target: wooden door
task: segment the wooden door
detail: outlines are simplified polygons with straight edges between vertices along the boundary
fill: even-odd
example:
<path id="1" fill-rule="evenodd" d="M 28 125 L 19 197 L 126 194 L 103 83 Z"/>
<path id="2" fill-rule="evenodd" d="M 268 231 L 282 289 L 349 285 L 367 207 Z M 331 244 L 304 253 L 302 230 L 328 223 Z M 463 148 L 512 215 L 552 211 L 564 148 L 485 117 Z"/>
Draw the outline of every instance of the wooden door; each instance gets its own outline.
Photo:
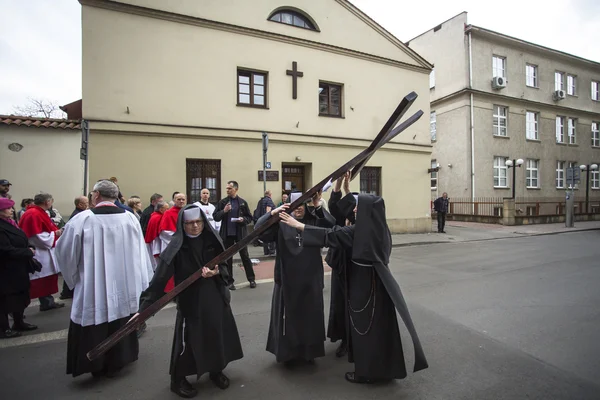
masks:
<path id="1" fill-rule="evenodd" d="M 305 167 L 301 165 L 283 165 L 282 168 L 283 171 L 282 176 L 282 192 L 288 193 L 288 194 L 295 190 L 304 192 L 305 188 Z"/>
<path id="2" fill-rule="evenodd" d="M 203 188 L 207 188 L 210 192 L 210 197 L 209 202 L 216 204 L 221 198 L 221 180 L 220 160 L 200 159 L 186 159 L 186 180 L 188 204 L 198 201 L 200 201 L 200 193 Z"/>

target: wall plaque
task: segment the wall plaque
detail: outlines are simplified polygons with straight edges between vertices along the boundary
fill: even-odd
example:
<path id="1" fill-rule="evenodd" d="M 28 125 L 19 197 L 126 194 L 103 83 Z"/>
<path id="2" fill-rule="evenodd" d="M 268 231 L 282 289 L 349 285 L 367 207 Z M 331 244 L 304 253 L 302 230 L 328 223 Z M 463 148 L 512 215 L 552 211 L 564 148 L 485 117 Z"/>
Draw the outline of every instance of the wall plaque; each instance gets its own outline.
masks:
<path id="1" fill-rule="evenodd" d="M 267 172 L 266 170 L 266 181 L 279 181 L 279 171 L 272 171 L 268 170 Z M 261 170 L 259 171 L 258 172 L 258 180 L 260 181 L 264 181 L 263 176 L 263 171 Z"/>

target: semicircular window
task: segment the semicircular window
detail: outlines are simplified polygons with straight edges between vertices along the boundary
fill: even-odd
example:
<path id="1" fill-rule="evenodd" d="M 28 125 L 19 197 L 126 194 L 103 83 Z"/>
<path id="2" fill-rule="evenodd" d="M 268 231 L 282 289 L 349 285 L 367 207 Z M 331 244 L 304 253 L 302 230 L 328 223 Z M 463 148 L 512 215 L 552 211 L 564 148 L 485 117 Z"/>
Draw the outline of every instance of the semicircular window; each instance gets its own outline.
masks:
<path id="1" fill-rule="evenodd" d="M 268 19 L 271 21 L 277 22 L 311 30 L 318 31 L 318 30 L 314 23 L 306 16 L 296 11 L 292 10 L 285 9 L 274 12 Z"/>

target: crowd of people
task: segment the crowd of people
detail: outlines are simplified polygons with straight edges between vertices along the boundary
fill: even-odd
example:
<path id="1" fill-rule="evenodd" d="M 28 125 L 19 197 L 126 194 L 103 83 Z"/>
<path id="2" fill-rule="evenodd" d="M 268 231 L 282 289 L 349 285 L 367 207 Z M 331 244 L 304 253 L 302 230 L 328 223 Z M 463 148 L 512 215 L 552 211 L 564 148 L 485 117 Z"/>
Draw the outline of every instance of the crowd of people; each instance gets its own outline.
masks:
<path id="1" fill-rule="evenodd" d="M 396 312 L 400 314 L 411 335 L 415 351 L 415 371 L 427 368 L 427 362 L 400 289 L 388 268 L 391 240 L 385 217 L 385 204 L 379 196 L 350 194 L 347 174 L 336 181 L 326 207 L 321 193 L 292 210 L 290 206 L 302 193 L 285 194 L 277 207 L 267 190 L 252 213 L 248 202 L 238 195 L 239 185 L 235 180 L 227 182 L 227 196 L 214 205 L 209 202 L 210 190 L 202 189 L 200 201 L 188 205 L 185 193 L 174 192 L 169 202 L 159 193 L 153 194 L 146 209 L 137 195 L 124 200 L 115 178 L 97 181 L 88 197 L 80 196 L 74 200 L 75 209 L 66 224 L 54 208 L 52 195 L 45 193 L 36 194 L 30 203 L 23 200 L 18 214 L 9 196 L 10 182 L 0 179 L 0 338 L 10 338 L 37 327 L 24 321 L 24 311 L 32 299 L 39 298 L 40 312 L 65 307 L 52 296 L 58 292 L 58 273 L 62 274 L 65 283 L 60 298 L 72 297 L 67 356 L 67 372 L 75 377 L 88 372 L 95 376 L 115 376 L 124 366 L 138 359 L 139 337 L 145 326 L 126 337 L 101 356 L 93 360 L 88 359 L 87 353 L 201 268 L 203 276 L 177 296 L 177 310 L 170 370 L 172 391 L 182 397 L 193 397 L 198 393 L 186 377 L 207 374 L 217 387 L 227 389 L 230 380 L 223 372 L 227 364 L 243 357 L 242 347 L 231 305 L 231 290 L 236 290 L 231 257 L 217 265 L 207 264 L 222 252 L 248 235 L 248 225 L 254 223 L 256 230 L 274 217 L 280 218 L 260 235 L 265 254 L 275 256 L 273 296 L 266 350 L 274 354 L 276 361 L 286 364 L 309 363 L 325 355 L 324 345 L 327 337 L 341 343 L 336 352 L 337 358 L 346 355 L 356 368 L 344 376 L 349 382 L 366 383 L 405 378 L 406 371 Z M 321 250 L 329 247 L 326 262 L 332 268 L 330 314 L 326 330 L 324 314 L 324 272 Z M 250 288 L 256 288 L 255 273 L 245 246 L 239 252 Z"/>

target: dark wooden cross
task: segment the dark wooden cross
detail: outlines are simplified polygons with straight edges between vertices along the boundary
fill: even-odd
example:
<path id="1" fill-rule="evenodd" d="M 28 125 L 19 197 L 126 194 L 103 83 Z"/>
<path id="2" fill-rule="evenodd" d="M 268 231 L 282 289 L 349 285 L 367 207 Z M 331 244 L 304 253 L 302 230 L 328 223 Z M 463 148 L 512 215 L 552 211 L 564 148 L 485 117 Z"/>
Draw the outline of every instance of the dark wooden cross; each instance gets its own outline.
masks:
<path id="1" fill-rule="evenodd" d="M 292 70 L 287 70 L 285 75 L 292 76 L 293 84 L 292 86 L 293 90 L 293 99 L 297 99 L 297 78 L 299 77 L 303 77 L 303 72 L 298 71 L 297 66 L 297 62 L 293 60 L 292 66 Z"/>
<path id="2" fill-rule="evenodd" d="M 402 117 L 418 97 L 416 93 L 412 92 L 405 96 L 369 147 L 328 175 L 320 182 L 303 194 L 289 206 L 289 210 L 294 210 L 311 198 L 325 186 L 330 180 L 334 181 L 343 176 L 346 172 L 352 170 L 351 179 L 355 178 L 371 156 L 381 147 L 409 127 L 423 115 L 423 111 L 419 110 L 396 127 Z M 130 321 L 86 354 L 88 359 L 93 361 L 105 353 L 125 337 L 135 331 L 146 321 L 202 276 L 202 267 L 196 272 L 180 283 L 173 289 L 143 311 L 139 313 L 138 317 Z M 207 263 L 206 267 L 217 265 L 229 259 L 250 243 L 273 225 L 280 221 L 279 215 L 273 215 L 262 225 Z"/>

